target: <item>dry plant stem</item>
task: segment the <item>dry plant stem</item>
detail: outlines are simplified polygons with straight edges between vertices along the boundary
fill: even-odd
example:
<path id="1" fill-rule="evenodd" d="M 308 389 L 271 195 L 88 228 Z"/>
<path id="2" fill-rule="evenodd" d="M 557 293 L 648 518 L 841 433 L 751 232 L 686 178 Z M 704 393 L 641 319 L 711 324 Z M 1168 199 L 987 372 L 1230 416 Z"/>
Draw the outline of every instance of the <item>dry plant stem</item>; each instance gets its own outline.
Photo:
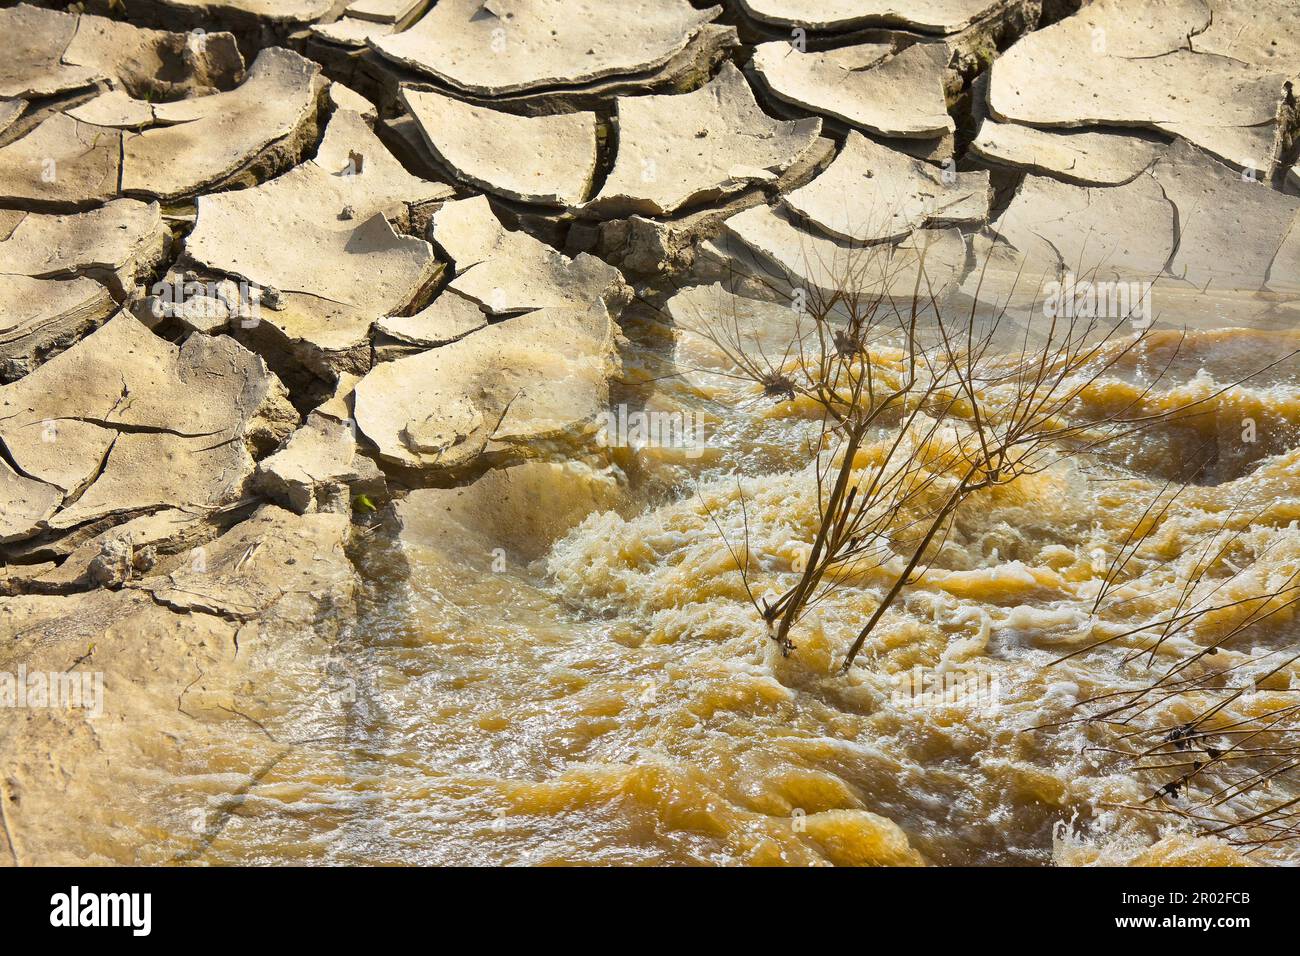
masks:
<path id="1" fill-rule="evenodd" d="M 1150 644 L 1125 655 L 1124 663 L 1154 665 L 1156 652 L 1182 634 L 1196 644 L 1193 628 L 1210 614 L 1236 611 L 1241 615 L 1225 632 L 1163 668 L 1160 674 L 1134 688 L 1097 695 L 1075 704 L 1082 716 L 1050 726 L 1079 723 L 1103 727 L 1115 734 L 1113 745 L 1087 749 L 1113 757 L 1136 773 L 1156 776 L 1157 788 L 1141 803 L 1119 807 L 1183 819 L 1203 833 L 1218 836 L 1248 852 L 1300 838 L 1300 798 L 1267 800 L 1267 787 L 1300 768 L 1300 702 L 1221 720 L 1229 706 L 1300 661 L 1300 654 L 1277 650 L 1242 655 L 1237 662 L 1193 674 L 1192 667 L 1300 602 L 1300 570 L 1260 592 L 1228 600 L 1213 599 L 1246 572 L 1226 560 L 1230 550 L 1263 512 L 1244 509 L 1244 497 L 1230 505 L 1220 523 L 1182 551 L 1194 559 L 1187 580 L 1175 583 L 1177 604 L 1172 610 L 1066 655 L 1061 661 L 1145 632 L 1154 636 Z M 1106 574 L 1104 591 L 1111 591 L 1186 490 L 1186 484 L 1156 508 L 1155 502 L 1138 517 Z M 1164 566 L 1158 542 L 1145 560 L 1157 574 Z M 1095 612 L 1116 612 L 1123 604 L 1106 604 L 1104 592 L 1095 603 Z M 1212 570 L 1226 567 L 1232 574 L 1213 582 L 1207 578 Z M 1258 675 L 1250 672 L 1276 656 L 1281 659 Z M 1128 586 L 1148 576 L 1144 571 L 1123 581 Z M 1250 678 L 1243 686 L 1227 680 L 1237 675 Z M 1253 556 L 1258 562 L 1270 551 L 1271 545 Z M 1271 693 L 1296 693 L 1295 689 L 1278 689 Z"/>
<path id="2" fill-rule="evenodd" d="M 903 571 L 899 574 L 851 645 L 841 669 L 842 673 L 847 673 L 865 641 L 888 609 L 892 606 L 902 589 L 911 582 L 911 577 L 940 528 L 944 527 L 958 506 L 973 491 L 968 484 L 974 472 L 973 468 L 962 477 L 957 488 L 952 492 L 916 547 Z"/>
<path id="3" fill-rule="evenodd" d="M 876 271 L 882 247 L 860 247 L 835 271 L 819 259 L 817 273 L 836 276 L 833 289 L 802 290 L 793 334 L 769 356 L 744 330 L 735 311 L 700 331 L 735 365 L 733 377 L 755 384 L 766 398 L 803 401 L 821 412 L 821 432 L 811 446 L 818 510 L 806 562 L 784 594 L 755 599 L 749 578 L 749 524 L 746 512 L 744 564 L 734 550 L 748 597 L 784 654 L 792 651 L 799 623 L 811 608 L 846 585 L 841 569 L 857 575 L 899 558 L 900 569 L 886 571 L 884 592 L 847 650 L 840 673 L 846 673 L 888 612 L 940 554 L 963 504 L 982 491 L 1013 482 L 1158 426 L 1213 413 L 1218 397 L 1300 354 L 1294 351 L 1196 399 L 1152 412 L 1147 401 L 1180 356 L 1186 332 L 1148 354 L 1149 324 L 1130 333 L 1131 314 L 1112 319 L 1053 315 L 1048 323 L 1035 319 L 1009 348 L 992 348 L 1006 306 L 977 321 L 979 290 L 970 311 L 955 322 L 944 315 L 925 269 L 923 248 L 908 307 L 889 297 L 890 265 Z M 1075 717 L 1036 729 L 1082 723 L 1112 734 L 1109 746 L 1090 747 L 1160 781 L 1151 798 L 1129 809 L 1178 818 L 1250 851 L 1300 837 L 1300 799 L 1267 800 L 1264 789 L 1300 768 L 1300 703 L 1243 718 L 1226 710 L 1249 691 L 1234 685 L 1239 676 L 1256 688 L 1300 660 L 1300 654 L 1269 652 L 1198 669 L 1270 619 L 1300 605 L 1300 572 L 1240 597 L 1230 589 L 1243 573 L 1229 559 L 1265 510 L 1246 507 L 1245 492 L 1204 537 L 1185 548 L 1189 572 L 1142 594 L 1148 599 L 1168 590 L 1172 606 L 1060 658 L 1098 652 L 1116 641 L 1137 639 L 1120 663 L 1150 669 L 1161 659 L 1175 659 L 1131 687 L 1078 702 Z M 1168 480 L 1145 501 L 1106 569 L 1090 608 L 1092 620 L 1123 620 L 1131 588 L 1148 575 L 1166 573 L 1155 532 L 1178 513 L 1177 504 L 1195 481 L 1195 472 L 1180 484 Z M 1091 413 L 1085 400 L 1091 386 L 1131 361 L 1143 366 L 1144 384 L 1117 408 Z M 1207 643 L 1194 641 L 1197 628 L 1233 616 Z M 799 284 L 773 272 L 774 293 Z M 871 463 L 863 474 L 856 459 L 869 449 Z M 1186 807 L 1170 803 L 1194 791 L 1198 796 Z M 936 322 L 923 343 L 920 318 Z M 1038 342 L 1030 341 L 1031 324 L 1043 331 Z"/>
<path id="4" fill-rule="evenodd" d="M 867 557 L 878 567 L 900 548 L 907 558 L 850 647 L 841 669 L 847 672 L 866 641 L 904 590 L 926 572 L 926 559 L 964 502 L 983 489 L 1004 485 L 1153 426 L 1191 416 L 1240 381 L 1176 408 L 1143 414 L 1143 403 L 1179 355 L 1181 337 L 1147 384 L 1116 413 L 1070 421 L 1088 387 L 1143 347 L 1149 327 L 1122 341 L 1115 336 L 1131 322 L 1132 314 L 1103 322 L 1087 316 L 1052 316 L 1043 343 L 1031 345 L 1028 325 L 1017 352 L 994 353 L 991 348 L 1006 307 L 994 313 L 986 331 L 978 330 L 978 296 L 955 330 L 944 317 L 920 250 L 908 308 L 900 312 L 889 294 L 892 263 L 886 263 L 874 285 L 863 282 L 883 254 L 880 246 L 857 247 L 837 270 L 835 288 L 804 290 L 807 302 L 782 353 L 772 358 L 748 343 L 735 316 L 702 331 L 738 369 L 738 376 L 760 385 L 767 397 L 807 399 L 822 410 L 822 436 L 815 452 L 819 515 L 808 558 L 793 586 L 774 599 L 751 600 L 785 654 L 794 648 L 792 633 L 806 611 L 838 587 L 832 570 Z M 855 461 L 873 430 L 901 414 L 874 474 L 865 482 L 855 477 Z M 902 338 L 903 372 L 892 388 L 882 385 L 871 351 L 890 334 Z M 905 519 L 944 471 L 961 476 L 935 507 Z M 1167 484 L 1147 507 L 1156 524 L 1168 513 Z M 1131 556 L 1113 562 L 1096 602 L 1099 606 Z M 924 346 L 918 324 L 924 314 L 934 315 L 937 344 Z M 938 452 L 934 447 L 947 427 L 959 435 Z M 1125 549 L 1140 547 L 1144 535 L 1126 542 Z M 1168 631 L 1147 650 L 1154 654 Z M 821 458 L 829 440 L 837 447 Z"/>

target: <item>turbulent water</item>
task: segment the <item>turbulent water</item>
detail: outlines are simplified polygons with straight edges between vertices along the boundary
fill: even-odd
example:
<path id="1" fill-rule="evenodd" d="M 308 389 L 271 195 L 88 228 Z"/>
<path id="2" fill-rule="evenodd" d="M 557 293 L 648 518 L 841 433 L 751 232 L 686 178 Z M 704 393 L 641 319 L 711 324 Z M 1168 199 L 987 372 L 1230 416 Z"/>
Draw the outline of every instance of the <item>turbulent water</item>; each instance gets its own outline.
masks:
<path id="1" fill-rule="evenodd" d="M 1139 685 L 1230 628 L 1233 613 L 1208 615 L 1146 657 L 1131 656 L 1150 636 L 1128 636 L 1055 665 L 1062 656 L 1170 609 L 1226 518 L 1244 516 L 1200 586 L 1217 589 L 1217 604 L 1251 596 L 1295 574 L 1300 557 L 1299 376 L 1287 362 L 1220 396 L 1219 387 L 1300 343 L 1293 334 L 1231 331 L 1192 334 L 1170 364 L 1171 339 L 1159 339 L 1084 394 L 1094 409 L 1124 406 L 1159 366 L 1170 371 L 1145 399 L 1151 408 L 1209 395 L 1208 413 L 983 494 L 961 510 L 931 569 L 886 616 L 847 675 L 838 673 L 844 651 L 888 582 L 882 569 L 851 576 L 795 630 L 796 651 L 783 657 L 748 602 L 736 561 L 746 540 L 755 591 L 787 585 L 814 532 L 815 485 L 805 446 L 814 418 L 796 403 L 774 403 L 735 383 L 706 388 L 661 376 L 652 360 L 627 370 L 632 391 L 657 407 L 703 414 L 709 439 L 705 455 L 650 448 L 606 458 L 590 452 L 547 471 L 536 505 L 545 509 L 580 496 L 608 503 L 554 542 L 520 534 L 498 553 L 490 540 L 369 536 L 354 556 L 366 580 L 362 619 L 330 653 L 350 692 L 341 703 L 291 697 L 296 657 L 285 656 L 268 708 L 298 708 L 296 741 L 268 748 L 259 779 L 234 799 L 209 800 L 222 814 L 187 858 L 212 863 L 284 861 L 361 863 L 1035 864 L 1291 861 L 1287 844 L 1248 850 L 1195 832 L 1151 798 L 1165 778 L 1133 771 L 1107 728 L 1075 722 L 1081 700 Z M 1115 554 L 1157 491 L 1186 478 L 1190 459 L 1209 462 L 1133 558 L 1113 611 L 1091 615 L 1104 554 Z M 980 669 L 998 690 L 994 703 L 978 695 L 922 705 L 898 695 L 899 678 L 915 669 Z M 1204 661 L 1269 671 L 1298 633 L 1286 607 Z M 1300 681 L 1288 664 L 1221 712 L 1220 725 L 1287 708 Z M 185 792 L 229 793 L 221 753 L 195 751 Z M 1237 818 L 1300 793 L 1294 771 L 1232 805 Z M 193 839 L 160 837 L 160 859 Z M 649 349 L 663 329 L 632 330 Z M 1254 421 L 1254 442 L 1242 442 L 1243 419 Z"/>

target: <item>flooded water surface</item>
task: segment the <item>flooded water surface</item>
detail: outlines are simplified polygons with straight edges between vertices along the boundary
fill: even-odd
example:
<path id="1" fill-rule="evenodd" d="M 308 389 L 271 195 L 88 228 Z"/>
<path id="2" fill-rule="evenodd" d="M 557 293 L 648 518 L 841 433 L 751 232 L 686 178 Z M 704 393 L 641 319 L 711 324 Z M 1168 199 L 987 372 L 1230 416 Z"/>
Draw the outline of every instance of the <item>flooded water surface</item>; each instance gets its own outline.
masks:
<path id="1" fill-rule="evenodd" d="M 1294 576 L 1300 563 L 1299 379 L 1292 361 L 1212 399 L 1207 413 L 981 494 L 961 508 L 930 569 L 887 614 L 847 674 L 839 673 L 845 650 L 886 587 L 888 567 L 847 577 L 794 631 L 795 651 L 784 657 L 747 599 L 738 556 L 747 552 L 751 587 L 760 594 L 789 585 L 815 531 L 816 480 L 806 449 L 814 419 L 798 403 L 765 401 L 752 386 L 659 378 L 650 360 L 625 372 L 637 404 L 704 424 L 705 446 L 573 451 L 568 460 L 527 466 L 466 505 L 451 491 L 416 492 L 399 505 L 404 531 L 370 535 L 353 556 L 364 577 L 361 619 L 330 653 L 346 694 L 336 706 L 293 711 L 303 740 L 314 726 L 325 740 L 292 746 L 202 851 L 203 861 L 228 863 L 293 859 L 358 863 L 582 864 L 1028 864 L 1289 861 L 1291 850 L 1203 835 L 1152 795 L 1172 775 L 1134 769 L 1117 728 L 1080 722 L 1082 701 L 1139 687 L 1240 622 L 1231 609 L 1204 615 L 1149 654 L 1151 633 L 1125 634 L 1137 623 L 1204 600 L 1230 607 Z M 1296 344 L 1291 335 L 1242 331 L 1191 334 L 1171 364 L 1161 339 L 1088 389 L 1084 403 L 1121 406 L 1155 366 L 1168 370 L 1146 398 L 1153 407 L 1216 391 Z M 1260 682 L 1223 706 L 1214 727 L 1287 710 L 1296 688 L 1293 611 L 1280 600 L 1273 612 L 1193 667 L 1255 673 Z M 1099 583 L 1159 492 L 1185 480 L 1192 456 L 1205 464 L 1126 565 L 1123 584 L 1094 612 Z M 1297 785 L 1287 773 L 1223 809 L 1225 821 L 1286 800 Z M 1132 729 L 1153 725 L 1192 703 L 1177 696 L 1140 714 Z M 1240 442 L 1243 419 L 1255 421 L 1255 443 Z M 1111 642 L 1060 662 L 1106 636 Z"/>

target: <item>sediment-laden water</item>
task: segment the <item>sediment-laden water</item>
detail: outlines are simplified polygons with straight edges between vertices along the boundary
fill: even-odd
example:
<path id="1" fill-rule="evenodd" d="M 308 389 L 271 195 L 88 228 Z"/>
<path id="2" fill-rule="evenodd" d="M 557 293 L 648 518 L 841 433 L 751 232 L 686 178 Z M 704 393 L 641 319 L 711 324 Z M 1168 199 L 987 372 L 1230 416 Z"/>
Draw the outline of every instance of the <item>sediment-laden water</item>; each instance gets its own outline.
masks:
<path id="1" fill-rule="evenodd" d="M 1223 606 L 1277 587 L 1300 568 L 1299 374 L 1288 361 L 1219 396 L 1220 387 L 1296 348 L 1294 334 L 1224 331 L 1190 334 L 1170 364 L 1171 339 L 1159 337 L 1083 395 L 1093 409 L 1124 406 L 1160 367 L 1169 370 L 1146 398 L 1152 408 L 1210 395 L 1208 413 L 1118 444 L 1098 459 L 1069 458 L 1046 472 L 982 494 L 963 508 L 930 570 L 884 618 L 847 676 L 838 672 L 843 653 L 889 580 L 882 569 L 850 576 L 795 630 L 796 651 L 784 658 L 747 601 L 736 563 L 747 536 L 752 588 L 760 592 L 787 583 L 815 528 L 815 485 L 804 443 L 814 423 L 808 408 L 754 398 L 757 389 L 731 384 L 709 390 L 656 376 L 652 361 L 628 370 L 629 382 L 654 379 L 653 407 L 701 414 L 708 430 L 705 452 L 650 448 L 603 457 L 586 451 L 547 471 L 539 492 L 557 505 L 576 496 L 609 503 L 557 540 L 427 537 L 410 528 L 401 547 L 377 531 L 355 553 L 366 582 L 363 617 L 330 654 L 348 692 L 339 701 L 278 701 L 310 742 L 285 747 L 250 796 L 229 809 L 197 853 L 207 863 L 291 860 L 365 863 L 1036 864 L 1292 861 L 1286 846 L 1232 847 L 1231 836 L 1199 836 L 1152 794 L 1168 776 L 1139 772 L 1115 753 L 1117 730 L 1078 722 L 1080 701 L 1136 687 L 1231 630 L 1237 611 L 1207 614 L 1145 656 L 1151 635 L 1132 635 L 1056 664 L 1060 657 L 1169 611 L 1192 577 Z M 1297 638 L 1293 610 L 1285 606 L 1195 665 L 1270 674 L 1219 712 L 1217 727 L 1284 710 L 1295 697 L 1296 666 L 1278 668 Z M 1091 610 L 1103 570 L 1160 489 L 1185 480 L 1192 457 L 1208 462 L 1145 541 L 1100 615 Z M 945 702 L 907 696 L 914 671 L 981 675 L 978 690 Z M 1300 793 L 1292 773 L 1226 807 L 1235 820 Z M 1176 697 L 1142 715 L 1154 724 L 1191 703 Z M 214 773 L 212 753 L 193 754 L 197 777 Z M 1255 442 L 1243 442 L 1242 420 L 1253 420 Z"/>

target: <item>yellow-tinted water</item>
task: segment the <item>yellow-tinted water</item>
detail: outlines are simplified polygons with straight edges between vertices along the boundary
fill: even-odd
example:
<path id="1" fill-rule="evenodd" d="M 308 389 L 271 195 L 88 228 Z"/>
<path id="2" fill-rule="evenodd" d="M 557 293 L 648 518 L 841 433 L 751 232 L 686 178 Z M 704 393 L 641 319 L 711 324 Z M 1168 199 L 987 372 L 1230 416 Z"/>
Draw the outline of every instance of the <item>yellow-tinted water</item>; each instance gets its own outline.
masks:
<path id="1" fill-rule="evenodd" d="M 1285 844 L 1244 856 L 1224 840 L 1196 837 L 1172 816 L 1123 809 L 1151 803 L 1156 778 L 1138 775 L 1107 751 L 1114 733 L 1075 723 L 1078 701 L 1139 684 L 1229 630 L 1235 611 L 1209 615 L 1162 646 L 1152 662 L 1124 660 L 1146 637 L 1124 638 L 1054 666 L 1052 661 L 1173 606 L 1207 536 L 1233 514 L 1250 518 L 1203 579 L 1222 603 L 1260 593 L 1300 569 L 1300 381 L 1290 365 L 1213 400 L 1215 413 L 1108 449 L 1105 461 L 1072 461 L 982 495 L 961 512 L 933 566 L 872 633 L 850 674 L 838 673 L 844 651 L 887 581 L 881 570 L 860 574 L 822 602 L 794 634 L 797 650 L 784 658 L 747 602 L 734 557 L 747 532 L 756 592 L 791 581 L 792 568 L 814 532 L 814 475 L 806 463 L 807 410 L 752 400 L 752 389 L 719 385 L 713 392 L 665 379 L 655 388 L 658 408 L 699 411 L 708 417 L 709 451 L 695 459 L 675 448 L 590 456 L 544 479 L 549 501 L 582 493 L 615 506 L 592 515 L 557 542 L 503 541 L 503 553 L 478 538 L 421 540 L 416 534 L 401 548 L 374 534 L 355 555 L 365 578 L 364 617 L 329 654 L 354 690 L 339 707 L 309 706 L 297 719 L 296 739 L 327 739 L 266 750 L 267 770 L 191 858 L 213 863 L 287 860 L 355 863 L 1015 864 L 1293 860 Z M 1148 397 L 1154 407 L 1192 393 L 1210 395 L 1260 357 L 1295 348 L 1294 336 L 1229 331 L 1191 336 L 1166 380 Z M 1153 495 L 1194 451 L 1217 462 L 1214 483 L 1192 485 L 1131 565 L 1115 608 L 1094 618 L 1091 610 L 1103 564 L 1096 557 L 1115 553 Z M 920 706 L 898 695 L 900 677 L 915 669 L 978 670 L 998 689 L 994 704 L 978 695 Z M 1297 625 L 1289 607 L 1270 617 L 1217 655 L 1215 667 L 1270 655 L 1295 644 Z M 1220 714 L 1221 722 L 1289 706 L 1300 683 L 1288 665 Z M 1085 396 L 1095 407 L 1117 406 L 1162 363 L 1158 348 Z M 162 788 L 229 790 L 219 748 L 186 756 L 194 775 Z M 1294 772 L 1245 800 L 1266 807 L 1300 793 Z M 278 681 L 262 688 L 271 709 L 303 706 L 266 688 L 293 686 L 293 657 Z M 1254 419 L 1258 436 L 1241 448 L 1241 419 Z M 629 379 L 655 377 L 653 366 L 629 369 Z M 170 850 L 193 838 L 160 836 Z"/>

